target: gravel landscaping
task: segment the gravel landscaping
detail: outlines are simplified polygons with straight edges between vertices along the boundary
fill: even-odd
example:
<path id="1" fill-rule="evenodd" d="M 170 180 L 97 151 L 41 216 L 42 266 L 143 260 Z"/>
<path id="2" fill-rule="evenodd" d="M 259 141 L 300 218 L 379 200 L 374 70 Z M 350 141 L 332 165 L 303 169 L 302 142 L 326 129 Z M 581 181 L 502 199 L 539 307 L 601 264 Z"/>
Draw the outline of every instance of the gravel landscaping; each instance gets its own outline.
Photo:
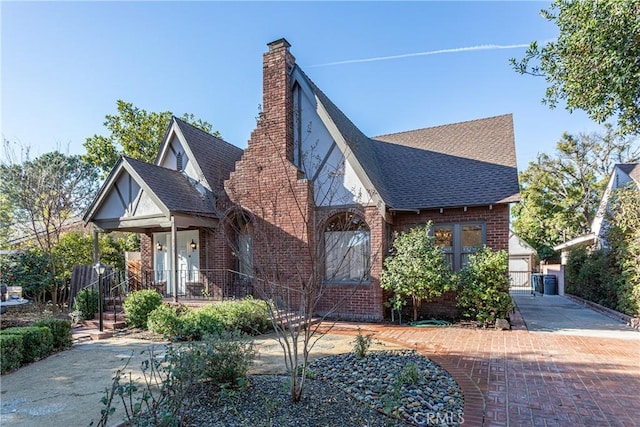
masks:
<path id="1" fill-rule="evenodd" d="M 309 367 L 305 393 L 301 402 L 294 404 L 290 403 L 288 391 L 288 376 L 253 375 L 249 377 L 247 388 L 221 392 L 214 386 L 197 394 L 201 396 L 189 411 L 189 426 L 328 426 L 349 425 L 354 426 L 459 425 L 462 420 L 463 400 L 462 392 L 453 378 L 436 364 L 412 351 L 373 351 L 363 358 L 358 358 L 353 353 L 330 356 L 315 360 Z"/>

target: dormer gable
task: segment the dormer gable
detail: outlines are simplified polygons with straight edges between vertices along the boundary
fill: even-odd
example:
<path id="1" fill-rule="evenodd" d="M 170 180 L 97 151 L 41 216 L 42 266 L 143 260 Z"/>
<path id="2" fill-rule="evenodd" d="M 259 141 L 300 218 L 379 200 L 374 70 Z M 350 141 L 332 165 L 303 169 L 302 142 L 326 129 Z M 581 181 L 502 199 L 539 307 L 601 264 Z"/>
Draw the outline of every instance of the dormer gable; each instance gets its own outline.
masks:
<path id="1" fill-rule="evenodd" d="M 169 169 L 181 172 L 193 182 L 197 183 L 208 191 L 212 191 L 211 185 L 207 182 L 206 177 L 202 170 L 194 153 L 180 126 L 179 119 L 173 116 L 155 162 L 156 165 Z"/>

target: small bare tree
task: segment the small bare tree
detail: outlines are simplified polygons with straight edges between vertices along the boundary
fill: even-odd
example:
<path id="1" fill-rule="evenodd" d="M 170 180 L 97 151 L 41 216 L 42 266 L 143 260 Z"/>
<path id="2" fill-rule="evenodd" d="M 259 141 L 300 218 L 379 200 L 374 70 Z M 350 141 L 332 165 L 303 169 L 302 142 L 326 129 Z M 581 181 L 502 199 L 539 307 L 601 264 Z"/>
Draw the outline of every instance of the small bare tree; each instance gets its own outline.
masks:
<path id="1" fill-rule="evenodd" d="M 377 207 L 372 202 L 375 193 L 364 195 L 350 191 L 351 200 L 345 200 L 345 191 L 338 191 L 339 186 L 344 186 L 344 158 L 336 165 L 325 164 L 327 172 L 322 178 L 317 175 L 313 186 L 306 178 L 321 159 L 312 152 L 306 152 L 301 160 L 303 174 L 283 155 L 264 160 L 250 156 L 242 167 L 255 172 L 252 189 L 236 187 L 233 178 L 228 182 L 227 191 L 231 199 L 239 201 L 235 214 L 231 215 L 224 227 L 228 244 L 232 247 L 240 273 L 245 274 L 250 265 L 255 294 L 268 301 L 269 313 L 277 339 L 282 349 L 286 368 L 290 377 L 290 396 L 294 403 L 302 398 L 310 355 L 317 341 L 322 338 L 321 330 L 332 329 L 331 320 L 363 287 L 369 280 L 372 267 L 380 261 L 382 247 L 371 247 L 370 232 L 366 221 L 380 215 Z M 256 255 L 256 262 L 242 258 L 249 253 L 244 235 L 247 224 L 251 224 L 255 246 L 260 248 L 261 253 Z M 266 131 L 268 141 L 273 147 L 273 152 L 279 153 L 274 140 Z M 324 189 L 318 200 L 314 200 L 314 190 L 319 187 Z M 349 286 L 334 286 L 341 281 Z M 261 123 L 267 129 L 269 123 Z"/>

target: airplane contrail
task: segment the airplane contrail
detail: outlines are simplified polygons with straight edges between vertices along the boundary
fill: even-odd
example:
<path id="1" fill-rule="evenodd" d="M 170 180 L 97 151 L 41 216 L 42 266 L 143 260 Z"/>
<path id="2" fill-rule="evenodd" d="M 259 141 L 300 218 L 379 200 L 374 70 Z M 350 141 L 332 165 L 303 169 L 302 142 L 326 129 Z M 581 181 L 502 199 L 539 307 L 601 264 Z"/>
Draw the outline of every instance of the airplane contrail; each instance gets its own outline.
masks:
<path id="1" fill-rule="evenodd" d="M 411 53 L 397 55 L 358 59 L 339 61 L 321 64 L 313 65 L 310 67 L 320 67 L 367 62 L 382 61 L 387 60 L 411 57 L 432 55 L 472 51 L 509 49 L 524 48 L 531 46 L 528 44 L 499 45 L 493 44 L 484 44 L 484 45 L 436 50 L 430 51 Z"/>

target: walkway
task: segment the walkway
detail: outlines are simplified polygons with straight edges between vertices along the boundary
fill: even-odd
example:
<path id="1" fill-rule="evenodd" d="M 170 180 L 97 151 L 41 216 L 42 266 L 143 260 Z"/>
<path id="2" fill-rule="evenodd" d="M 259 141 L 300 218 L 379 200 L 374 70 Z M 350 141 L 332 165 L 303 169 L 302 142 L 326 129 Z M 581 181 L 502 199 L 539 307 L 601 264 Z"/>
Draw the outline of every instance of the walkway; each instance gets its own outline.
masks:
<path id="1" fill-rule="evenodd" d="M 361 325 L 364 333 L 373 333 L 381 340 L 410 346 L 447 369 L 456 379 L 463 389 L 465 397 L 464 426 L 640 426 L 640 401 L 637 394 L 640 389 L 640 332 L 629 330 L 625 334 L 618 330 L 605 332 L 612 337 L 598 336 L 606 334 L 589 328 L 583 323 L 581 329 L 571 326 L 572 332 L 559 327 L 553 332 L 528 332 L 519 312 L 514 315 L 514 331 L 479 330 L 456 328 L 420 328 L 374 325 Z M 545 318 L 553 311 L 555 319 L 566 315 L 557 306 L 567 300 L 560 297 L 543 299 L 538 297 L 537 306 L 526 308 L 527 324 L 538 322 L 531 314 L 536 310 L 543 312 Z M 599 320 L 599 314 L 585 308 L 573 309 L 574 315 Z M 332 332 L 357 334 L 356 325 L 338 324 Z M 562 321 L 573 324 L 569 318 Z M 576 313 L 583 309 L 588 313 Z"/>
<path id="2" fill-rule="evenodd" d="M 374 333 L 379 340 L 416 349 L 445 368 L 457 379 L 465 394 L 464 426 L 640 426 L 640 338 L 640 332 L 632 331 L 620 338 L 620 331 L 608 332 L 616 336 L 596 336 L 582 323 L 582 329 L 572 327 L 573 333 L 557 327 L 555 331 L 527 331 L 518 311 L 514 316 L 514 331 L 481 330 L 458 328 L 419 328 L 366 324 L 338 323 L 320 343 L 318 355 L 349 351 L 351 339 L 360 325 L 363 333 Z M 134 352 L 137 356 L 130 366 L 139 366 L 139 351 L 150 343 L 116 338 L 93 343 L 85 343 L 1 377 L 2 402 L 0 421 L 1 426 L 48 426 L 55 420 L 54 425 L 84 426 L 100 412 L 99 400 L 115 369 L 122 367 L 122 360 Z M 260 370 L 275 371 L 280 357 L 277 344 L 264 338 L 261 349 Z M 557 326 L 562 313 L 552 303 L 552 299 L 545 297 L 527 303 L 538 304 L 534 311 L 544 305 L 555 314 L 553 320 Z M 530 307 L 522 309 L 528 325 L 533 325 Z"/>

